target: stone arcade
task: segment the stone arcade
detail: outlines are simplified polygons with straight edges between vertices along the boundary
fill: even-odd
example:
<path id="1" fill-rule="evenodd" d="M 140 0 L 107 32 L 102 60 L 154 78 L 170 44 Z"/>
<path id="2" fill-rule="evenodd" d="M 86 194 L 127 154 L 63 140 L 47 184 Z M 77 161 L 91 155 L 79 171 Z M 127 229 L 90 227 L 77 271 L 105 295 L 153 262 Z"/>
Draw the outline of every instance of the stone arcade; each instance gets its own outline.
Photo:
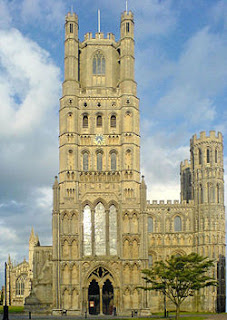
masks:
<path id="1" fill-rule="evenodd" d="M 78 19 L 75 13 L 66 15 L 65 34 L 65 79 L 63 83 L 63 93 L 60 102 L 60 169 L 53 186 L 53 245 L 49 247 L 40 246 L 39 241 L 33 241 L 29 249 L 33 258 L 32 289 L 25 303 L 26 309 L 60 314 L 65 308 L 68 314 L 111 314 L 115 307 L 118 315 L 131 315 L 132 310 L 137 310 L 141 314 L 163 310 L 163 297 L 156 293 L 147 293 L 137 289 L 143 282 L 141 276 L 141 269 L 149 267 L 156 259 L 164 259 L 172 254 L 181 254 L 195 252 L 215 259 L 216 267 L 212 272 L 218 280 L 218 287 L 204 290 L 201 295 L 188 299 L 182 308 L 190 311 L 225 311 L 225 221 L 223 167 L 223 141 L 221 133 L 210 131 L 209 135 L 202 131 L 198 138 L 195 134 L 190 141 L 191 159 L 181 163 L 181 201 L 154 201 L 150 203 L 146 198 L 146 183 L 140 172 L 140 127 L 139 100 L 137 96 L 137 87 L 134 77 L 134 14 L 130 11 L 122 13 L 120 28 L 120 40 L 116 41 L 114 35 L 109 32 L 105 38 L 103 33 L 87 33 L 83 42 L 78 40 Z M 16 287 L 16 278 L 11 284 L 11 293 Z M 170 300 L 166 303 L 171 308 Z"/>

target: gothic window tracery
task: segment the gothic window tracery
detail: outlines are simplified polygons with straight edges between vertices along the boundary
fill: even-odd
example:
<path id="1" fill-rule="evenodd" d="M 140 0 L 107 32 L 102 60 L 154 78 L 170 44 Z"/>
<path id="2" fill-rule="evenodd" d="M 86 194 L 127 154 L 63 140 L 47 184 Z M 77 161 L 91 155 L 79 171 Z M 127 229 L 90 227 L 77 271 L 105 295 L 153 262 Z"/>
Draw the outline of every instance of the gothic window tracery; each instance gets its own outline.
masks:
<path id="1" fill-rule="evenodd" d="M 109 208 L 109 210 L 106 210 L 102 202 L 99 202 L 92 212 L 88 205 L 85 206 L 83 212 L 83 235 L 84 255 L 106 255 L 108 254 L 113 255 L 117 255 L 117 208 L 112 204 Z M 94 246 L 92 246 L 92 239 L 94 239 Z M 107 250 L 107 243 L 109 243 L 109 250 Z M 79 249 L 76 247 L 77 251 Z"/>
<path id="2" fill-rule="evenodd" d="M 16 281 L 16 295 L 23 296 L 24 294 L 25 284 L 25 280 L 24 276 L 20 276 Z"/>
<path id="3" fill-rule="evenodd" d="M 100 52 L 97 52 L 93 59 L 93 74 L 96 75 L 105 75 L 105 59 L 104 55 Z"/>

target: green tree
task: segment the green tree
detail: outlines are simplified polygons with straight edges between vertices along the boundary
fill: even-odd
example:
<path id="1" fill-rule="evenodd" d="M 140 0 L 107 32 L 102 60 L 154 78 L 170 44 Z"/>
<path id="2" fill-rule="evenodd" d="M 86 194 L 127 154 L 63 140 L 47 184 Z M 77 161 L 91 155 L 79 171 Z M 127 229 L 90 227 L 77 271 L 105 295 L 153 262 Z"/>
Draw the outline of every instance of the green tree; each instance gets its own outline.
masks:
<path id="1" fill-rule="evenodd" d="M 190 253 L 192 254 L 182 256 L 174 255 L 165 261 L 158 261 L 149 269 L 141 270 L 144 275 L 143 279 L 146 281 L 146 287 L 140 287 L 145 290 L 154 290 L 162 292 L 165 295 L 175 304 L 176 310 L 176 319 L 179 320 L 180 311 L 180 307 L 182 303 L 186 298 L 195 294 L 195 292 L 202 288 L 210 286 L 214 286 L 218 283 L 213 278 L 208 275 L 208 270 L 214 266 L 213 260 L 209 260 L 207 257 L 203 257 L 195 253 Z"/>

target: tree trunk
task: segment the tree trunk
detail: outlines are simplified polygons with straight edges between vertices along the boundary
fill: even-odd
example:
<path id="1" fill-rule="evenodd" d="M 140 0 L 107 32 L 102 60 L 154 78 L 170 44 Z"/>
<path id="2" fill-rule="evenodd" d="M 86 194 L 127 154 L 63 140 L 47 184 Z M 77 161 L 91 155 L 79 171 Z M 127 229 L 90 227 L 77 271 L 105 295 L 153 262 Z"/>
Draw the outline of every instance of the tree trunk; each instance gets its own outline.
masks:
<path id="1" fill-rule="evenodd" d="M 177 304 L 176 306 L 176 315 L 175 319 L 178 320 L 179 320 L 180 312 L 180 308 Z"/>

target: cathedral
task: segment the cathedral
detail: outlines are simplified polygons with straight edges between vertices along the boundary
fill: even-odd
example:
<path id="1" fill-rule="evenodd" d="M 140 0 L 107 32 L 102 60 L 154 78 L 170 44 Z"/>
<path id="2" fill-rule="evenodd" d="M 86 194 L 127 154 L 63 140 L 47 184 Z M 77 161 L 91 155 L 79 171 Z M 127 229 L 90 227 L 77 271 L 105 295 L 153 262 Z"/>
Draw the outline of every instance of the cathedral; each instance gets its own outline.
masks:
<path id="1" fill-rule="evenodd" d="M 150 267 L 156 260 L 164 260 L 172 255 L 182 255 L 194 252 L 215 260 L 215 268 L 210 272 L 218 281 L 217 287 L 206 288 L 193 297 L 188 298 L 181 309 L 187 311 L 225 312 L 225 223 L 223 161 L 223 138 L 220 132 L 201 132 L 199 136 L 195 135 L 190 139 L 190 160 L 183 161 L 180 166 L 181 195 L 179 201 L 149 201 L 146 196 L 147 190 L 145 179 L 140 172 L 140 119 L 139 102 L 134 74 L 134 19 L 132 11 L 124 11 L 121 16 L 119 42 L 111 32 L 105 37 L 102 32 L 86 34 L 83 42 L 78 39 L 78 16 L 74 13 L 68 13 L 66 17 L 65 30 L 65 70 L 62 97 L 60 101 L 59 124 L 59 173 L 53 185 L 52 246 L 41 246 L 37 237 L 32 230 L 29 245 L 29 262 L 24 262 L 24 274 L 22 268 L 8 264 L 8 285 L 7 290 L 11 292 L 11 303 L 18 298 L 28 311 L 46 312 L 58 315 L 65 311 L 69 315 L 109 315 L 115 313 L 119 315 L 130 315 L 134 312 L 142 316 L 163 310 L 163 296 L 156 292 L 147 292 L 138 288 L 144 284 L 141 273 L 142 269 Z M 173 310 L 174 306 L 167 300 L 167 310 Z M 18 282 L 24 275 L 24 285 Z"/>

